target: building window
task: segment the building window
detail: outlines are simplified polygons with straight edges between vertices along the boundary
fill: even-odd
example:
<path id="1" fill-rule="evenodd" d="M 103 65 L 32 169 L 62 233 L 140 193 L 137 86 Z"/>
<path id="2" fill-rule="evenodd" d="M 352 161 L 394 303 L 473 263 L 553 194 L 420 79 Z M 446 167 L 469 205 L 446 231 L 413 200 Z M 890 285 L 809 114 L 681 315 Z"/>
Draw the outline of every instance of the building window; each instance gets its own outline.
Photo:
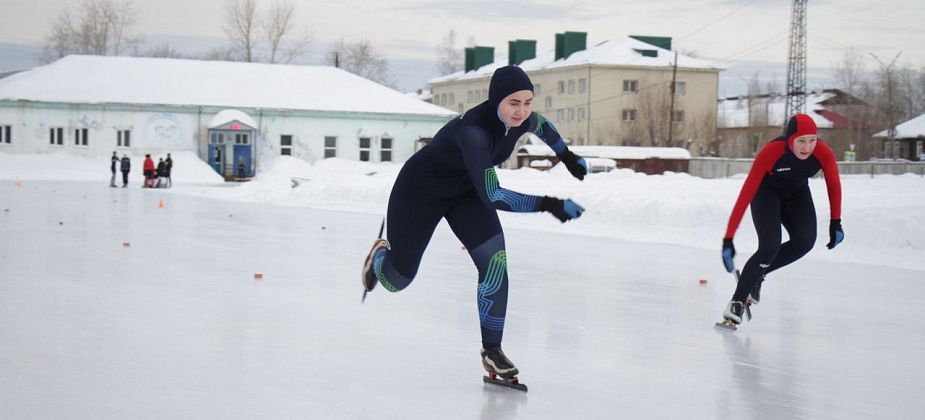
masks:
<path id="1" fill-rule="evenodd" d="M 481 90 L 477 90 L 474 92 L 475 102 L 481 102 Z"/>
<path id="2" fill-rule="evenodd" d="M 286 156 L 292 156 L 292 135 L 280 135 L 280 151 L 281 155 Z"/>
<path id="3" fill-rule="evenodd" d="M 470 103 L 474 102 L 474 94 L 471 90 L 467 92 L 467 102 Z"/>
<path id="4" fill-rule="evenodd" d="M 570 121 L 574 121 L 575 117 L 575 109 L 573 108 L 569 108 L 568 111 L 568 120 Z"/>
<path id="5" fill-rule="evenodd" d="M 558 81 L 558 93 L 560 94 L 564 94 L 565 92 L 565 81 L 560 81 L 562 80 Z"/>
<path id="6" fill-rule="evenodd" d="M 440 104 L 442 105 L 446 105 L 447 103 L 447 96 L 445 93 L 440 95 Z"/>
<path id="7" fill-rule="evenodd" d="M 550 96 L 547 96 L 545 99 L 545 109 L 549 110 L 550 109 L 552 108 L 552 99 L 554 99 Z"/>
<path id="8" fill-rule="evenodd" d="M 482 98 L 485 98 L 483 99 L 488 100 L 488 91 L 487 89 L 483 89 L 482 92 Z"/>
<path id="9" fill-rule="evenodd" d="M 534 84 L 534 94 L 537 96 L 541 95 L 542 93 L 541 85 L 539 84 Z"/>
<path id="10" fill-rule="evenodd" d="M 686 93 L 686 82 L 682 81 L 680 82 L 675 82 L 675 87 L 674 91 L 676 96 L 684 96 Z"/>
<path id="11" fill-rule="evenodd" d="M 464 110 L 464 105 L 461 103 L 459 103 L 458 106 L 458 113 L 462 114 Z"/>
<path id="12" fill-rule="evenodd" d="M 627 122 L 631 122 L 636 120 L 636 110 L 634 109 L 624 109 L 622 113 L 623 121 Z"/>
<path id="13" fill-rule="evenodd" d="M 449 102 L 447 103 L 451 104 L 455 103 L 455 93 L 450 93 L 449 96 Z"/>
<path id="14" fill-rule="evenodd" d="M 0 127 L 0 144 L 11 144 L 11 125 L 4 125 Z"/>
<path id="15" fill-rule="evenodd" d="M 623 83 L 623 92 L 626 93 L 634 93 L 638 91 L 638 81 L 636 80 L 624 80 Z"/>
<path id="16" fill-rule="evenodd" d="M 564 109 L 560 109 L 558 110 L 557 111 L 557 122 L 563 122 L 565 118 L 565 111 Z"/>
<path id="17" fill-rule="evenodd" d="M 673 122 L 676 123 L 683 123 L 684 121 L 684 111 L 674 111 L 673 114 Z"/>
<path id="18" fill-rule="evenodd" d="M 370 151 L 371 139 L 367 137 L 359 137 L 359 161 L 370 161 Z"/>
<path id="19" fill-rule="evenodd" d="M 331 158 L 336 157 L 337 143 L 337 138 L 333 136 L 324 136 L 324 158 Z"/>
<path id="20" fill-rule="evenodd" d="M 583 79 L 579 79 L 578 84 L 578 89 L 579 93 L 585 93 L 587 90 L 587 80 L 582 78 Z"/>
<path id="21" fill-rule="evenodd" d="M 575 93 L 575 80 L 569 80 L 568 83 L 568 93 L 571 94 Z"/>
<path id="22" fill-rule="evenodd" d="M 79 128 L 74 130 L 74 135 L 75 145 L 80 146 L 88 146 L 88 128 Z"/>
<path id="23" fill-rule="evenodd" d="M 382 137 L 380 141 L 381 142 L 380 146 L 380 162 L 392 162 L 392 148 L 393 138 Z"/>
<path id="24" fill-rule="evenodd" d="M 235 133 L 235 144 L 244 145 L 249 144 L 249 138 L 248 134 L 240 133 Z"/>
<path id="25" fill-rule="evenodd" d="M 584 121 L 586 118 L 586 111 L 584 107 L 579 107 L 578 110 L 577 115 L 578 121 Z"/>
<path id="26" fill-rule="evenodd" d="M 59 146 L 63 145 L 63 127 L 50 127 L 50 144 Z"/>
<path id="27" fill-rule="evenodd" d="M 130 147 L 130 140 L 131 130 L 125 129 L 117 130 L 117 147 Z"/>

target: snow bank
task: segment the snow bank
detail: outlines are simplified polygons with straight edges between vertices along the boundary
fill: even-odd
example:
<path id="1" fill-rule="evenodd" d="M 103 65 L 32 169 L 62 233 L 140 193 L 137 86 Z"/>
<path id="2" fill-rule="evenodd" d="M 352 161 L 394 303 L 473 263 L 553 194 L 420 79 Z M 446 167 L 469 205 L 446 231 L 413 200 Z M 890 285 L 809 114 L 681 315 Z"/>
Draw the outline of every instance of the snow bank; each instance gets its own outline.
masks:
<path id="1" fill-rule="evenodd" d="M 91 181 L 107 183 L 111 177 L 109 157 L 85 157 L 62 153 L 38 154 L 39 155 L 8 154 L 0 152 L 0 179 L 17 180 L 58 180 Z M 170 151 L 174 163 L 171 175 L 174 185 L 205 184 L 224 183 L 223 179 L 203 161 L 190 151 Z M 130 184 L 140 185 L 143 179 L 142 171 L 144 154 L 129 154 L 131 161 Z M 152 155 L 156 165 L 159 158 L 165 158 L 167 151 L 163 155 Z M 117 165 L 117 183 L 121 185 L 121 174 Z M 124 153 L 120 152 L 117 156 L 122 157 Z"/>
<path id="2" fill-rule="evenodd" d="M 519 214 L 500 212 L 505 227 L 618 238 L 636 242 L 669 244 L 717 250 L 717 264 L 721 241 L 732 206 L 742 186 L 744 176 L 722 179 L 702 179 L 683 174 L 646 175 L 623 169 L 589 175 L 584 182 L 575 181 L 560 164 L 547 171 L 531 169 L 498 170 L 502 187 L 525 193 L 573 198 L 587 209 L 581 219 L 563 224 L 546 214 Z M 169 192 L 211 197 L 219 199 L 384 214 L 391 188 L 402 165 L 359 162 L 337 159 L 325 159 L 313 165 L 292 157 L 279 157 L 262 166 L 253 181 L 226 188 L 198 184 L 214 184 L 222 181 L 206 164 L 194 156 L 180 153 L 175 158 L 175 179 L 178 186 Z M 925 178 L 908 174 L 898 176 L 884 175 L 872 179 L 867 175 L 843 175 L 843 217 L 847 240 L 833 252 L 824 248 L 828 238 L 829 206 L 823 179 L 809 180 L 815 202 L 819 232 L 816 247 L 808 256 L 825 260 L 877 264 L 925 271 Z M 73 179 L 105 182 L 109 175 L 107 160 L 60 155 L 0 155 L 0 179 Z M 758 244 L 750 215 L 746 212 L 735 239 L 739 255 L 736 262 L 741 266 Z M 132 161 L 135 168 L 141 168 L 137 158 Z"/>

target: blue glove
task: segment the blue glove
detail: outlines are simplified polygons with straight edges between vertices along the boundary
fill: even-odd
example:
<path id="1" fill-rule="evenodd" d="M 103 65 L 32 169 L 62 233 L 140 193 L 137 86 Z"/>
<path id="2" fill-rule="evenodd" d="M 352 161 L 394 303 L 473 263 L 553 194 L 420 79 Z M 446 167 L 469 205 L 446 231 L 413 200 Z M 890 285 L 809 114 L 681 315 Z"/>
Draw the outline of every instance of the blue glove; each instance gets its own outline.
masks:
<path id="1" fill-rule="evenodd" d="M 735 268 L 734 264 L 733 259 L 736 253 L 733 243 L 731 238 L 723 238 L 722 256 L 723 262 L 727 272 L 733 272 Z"/>
<path id="2" fill-rule="evenodd" d="M 552 197 L 544 196 L 540 201 L 539 210 L 549 212 L 563 223 L 581 216 L 584 210 L 585 209 L 570 199 L 563 200 Z"/>
<path id="3" fill-rule="evenodd" d="M 576 155 L 572 151 L 567 151 L 562 155 L 560 156 L 560 160 L 564 163 L 571 174 L 576 178 L 583 181 L 584 176 L 590 171 L 587 163 L 584 158 Z"/>
<path id="4" fill-rule="evenodd" d="M 844 240 L 845 235 L 841 225 L 840 219 L 832 219 L 830 222 L 830 226 L 829 230 L 830 236 L 830 242 L 826 245 L 828 249 L 833 249 Z"/>

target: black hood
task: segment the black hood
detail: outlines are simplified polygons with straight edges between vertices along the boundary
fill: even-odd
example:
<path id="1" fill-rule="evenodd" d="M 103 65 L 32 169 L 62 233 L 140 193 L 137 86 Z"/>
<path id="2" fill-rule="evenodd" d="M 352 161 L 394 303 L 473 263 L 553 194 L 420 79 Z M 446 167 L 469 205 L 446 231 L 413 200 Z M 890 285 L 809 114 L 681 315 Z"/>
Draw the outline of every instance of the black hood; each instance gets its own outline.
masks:
<path id="1" fill-rule="evenodd" d="M 521 68 L 514 66 L 505 66 L 497 69 L 494 73 L 490 82 L 488 102 L 494 109 L 506 97 L 515 92 L 526 90 L 533 92 L 534 87 L 528 76 Z"/>

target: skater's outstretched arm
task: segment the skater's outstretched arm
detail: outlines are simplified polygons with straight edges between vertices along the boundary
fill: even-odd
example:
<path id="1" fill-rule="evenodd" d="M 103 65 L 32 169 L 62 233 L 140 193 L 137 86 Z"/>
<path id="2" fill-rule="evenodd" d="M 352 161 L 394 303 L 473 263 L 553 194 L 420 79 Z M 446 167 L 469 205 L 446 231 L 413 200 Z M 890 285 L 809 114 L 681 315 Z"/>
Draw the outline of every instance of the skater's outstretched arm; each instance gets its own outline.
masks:
<path id="1" fill-rule="evenodd" d="M 457 135 L 457 143 L 462 154 L 465 165 L 475 188 L 479 196 L 485 204 L 498 210 L 517 212 L 533 212 L 540 211 L 539 204 L 541 197 L 525 194 L 510 190 L 501 187 L 491 159 L 491 143 L 489 135 L 484 129 L 474 126 L 468 126 L 461 129 Z"/>
<path id="2" fill-rule="evenodd" d="M 556 154 L 559 158 L 566 166 L 570 173 L 577 179 L 582 180 L 589 171 L 588 166 L 584 158 L 576 155 L 569 150 L 561 136 L 550 121 L 549 121 L 540 113 L 534 112 L 531 116 L 530 120 L 535 120 L 535 125 L 532 130 L 533 133 L 544 141 Z"/>
<path id="3" fill-rule="evenodd" d="M 536 212 L 543 211 L 548 212 L 563 222 L 579 217 L 585 209 L 570 199 L 563 200 L 546 196 L 542 197 L 521 193 L 503 188 L 500 185 L 490 155 L 491 145 L 489 135 L 483 129 L 473 126 L 468 126 L 460 130 L 457 136 L 457 143 L 462 153 L 463 159 L 478 195 L 487 206 L 500 210 L 515 212 Z"/>

